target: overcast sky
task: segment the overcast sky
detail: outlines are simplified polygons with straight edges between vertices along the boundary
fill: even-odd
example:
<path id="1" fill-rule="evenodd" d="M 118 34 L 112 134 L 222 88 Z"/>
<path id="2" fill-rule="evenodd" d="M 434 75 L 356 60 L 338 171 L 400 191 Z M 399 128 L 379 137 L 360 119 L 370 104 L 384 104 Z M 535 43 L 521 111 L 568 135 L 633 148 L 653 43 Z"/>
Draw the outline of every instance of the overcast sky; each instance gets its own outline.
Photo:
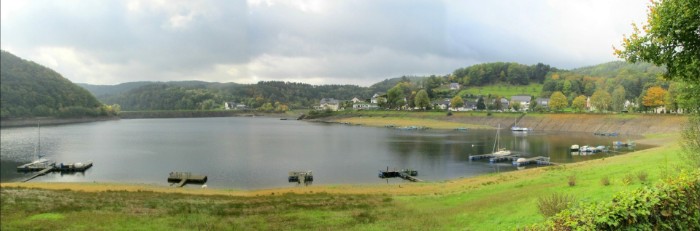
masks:
<path id="1" fill-rule="evenodd" d="M 448 74 L 457 68 L 485 62 L 517 62 L 530 65 L 540 62 L 564 69 L 593 65 L 618 59 L 613 54 L 612 46 L 620 44 L 623 34 L 631 34 L 631 22 L 644 23 L 648 0 L 569 0 L 466 1 L 354 0 L 342 1 L 314 0 L 292 1 L 262 0 L 234 1 L 112 0 L 86 1 L 40 0 L 1 0 L 1 49 L 56 70 L 74 83 L 115 84 L 133 81 L 199 80 L 217 82 L 254 83 L 263 80 L 274 80 L 324 84 L 354 84 L 366 86 L 384 79 L 408 75 Z"/>

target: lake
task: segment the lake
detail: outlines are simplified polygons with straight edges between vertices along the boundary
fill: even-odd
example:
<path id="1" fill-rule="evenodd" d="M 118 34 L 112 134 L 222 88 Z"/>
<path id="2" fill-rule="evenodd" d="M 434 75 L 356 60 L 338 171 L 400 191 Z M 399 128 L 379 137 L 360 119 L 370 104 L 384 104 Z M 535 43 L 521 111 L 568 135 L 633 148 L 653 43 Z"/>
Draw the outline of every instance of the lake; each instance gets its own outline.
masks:
<path id="1" fill-rule="evenodd" d="M 66 174 L 51 173 L 32 180 L 47 182 L 121 182 L 165 185 L 168 174 L 173 171 L 186 171 L 209 176 L 207 186 L 220 188 L 253 189 L 302 186 L 287 182 L 288 171 L 313 170 L 315 184 L 390 184 L 403 183 L 398 179 L 387 180 L 377 178 L 378 169 L 411 168 L 419 171 L 418 178 L 431 182 L 496 172 L 518 170 L 509 163 L 488 164 L 488 160 L 480 161 L 469 161 L 469 155 L 491 153 L 496 130 L 447 131 L 443 130 L 405 130 L 288 120 L 280 120 L 276 118 L 226 117 L 221 118 L 141 119 L 131 119 L 57 126 L 11 128 L 1 129 L 0 182 L 20 181 L 31 175 L 16 171 L 16 166 L 33 161 L 40 136 L 40 153 L 58 163 L 94 161 L 94 166 L 83 173 Z M 610 146 L 616 139 L 624 142 L 635 137 L 601 137 L 586 133 L 541 132 L 514 133 L 505 128 L 501 133 L 501 143 L 510 149 L 531 156 L 549 156 L 552 162 L 567 163 L 600 158 L 614 154 L 572 155 L 568 150 L 572 144 Z M 637 145 L 638 150 L 649 146 Z"/>

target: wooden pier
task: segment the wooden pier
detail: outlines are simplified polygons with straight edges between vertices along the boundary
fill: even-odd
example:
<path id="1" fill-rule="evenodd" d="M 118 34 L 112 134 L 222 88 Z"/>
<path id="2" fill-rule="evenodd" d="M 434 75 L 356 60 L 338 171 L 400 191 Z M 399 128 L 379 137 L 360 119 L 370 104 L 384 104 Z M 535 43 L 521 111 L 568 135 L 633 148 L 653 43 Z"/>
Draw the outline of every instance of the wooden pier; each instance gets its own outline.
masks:
<path id="1" fill-rule="evenodd" d="M 22 165 L 17 167 L 17 171 L 22 172 L 38 172 L 21 182 L 26 182 L 38 177 L 54 171 L 63 172 L 82 172 L 90 168 L 93 164 L 92 162 L 80 163 L 81 162 L 75 163 L 64 164 L 64 163 L 57 164 L 54 162 L 45 161 L 41 162 L 35 162 Z"/>
<path id="2" fill-rule="evenodd" d="M 313 175 L 312 171 L 290 171 L 288 177 L 288 181 L 291 182 L 295 182 L 307 184 L 313 181 Z"/>
<path id="3" fill-rule="evenodd" d="M 207 175 L 195 175 L 190 172 L 171 172 L 168 178 L 168 182 L 177 183 L 178 188 L 179 187 L 183 187 L 185 184 L 190 183 L 206 183 L 207 179 Z"/>
<path id="4" fill-rule="evenodd" d="M 549 157 L 539 156 L 535 157 L 527 158 L 519 158 L 516 160 L 512 162 L 514 166 L 518 166 L 517 167 L 530 164 L 545 165 L 556 165 L 555 163 L 551 162 Z"/>
<path id="5" fill-rule="evenodd" d="M 489 163 L 493 163 L 501 161 L 513 161 L 517 160 L 520 156 L 519 154 L 501 155 L 487 154 L 484 154 L 480 155 L 475 155 L 469 156 L 469 160 L 472 161 L 472 160 L 489 159 Z"/>
<path id="6" fill-rule="evenodd" d="M 379 178 L 393 178 L 398 177 L 407 180 L 415 182 L 422 182 L 422 180 L 415 177 L 419 174 L 416 170 L 408 169 L 404 169 L 397 171 L 395 170 L 391 171 L 387 169 L 386 171 L 380 170 L 379 173 Z"/>

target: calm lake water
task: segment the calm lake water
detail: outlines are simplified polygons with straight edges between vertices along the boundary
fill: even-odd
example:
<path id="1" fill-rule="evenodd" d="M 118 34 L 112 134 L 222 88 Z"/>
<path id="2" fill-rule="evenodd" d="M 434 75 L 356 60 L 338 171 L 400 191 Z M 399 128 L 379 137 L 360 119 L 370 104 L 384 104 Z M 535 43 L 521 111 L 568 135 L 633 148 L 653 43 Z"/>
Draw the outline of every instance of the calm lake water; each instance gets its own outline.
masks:
<path id="1" fill-rule="evenodd" d="M 134 119 L 67 125 L 1 129 L 0 180 L 4 182 L 21 180 L 31 175 L 16 172 L 16 166 L 33 161 L 39 136 L 41 140 L 41 153 L 51 160 L 62 163 L 93 161 L 95 165 L 84 173 L 67 174 L 51 173 L 33 180 L 49 182 L 122 182 L 169 185 L 166 180 L 170 171 L 185 171 L 208 175 L 208 187 L 254 189 L 280 187 L 301 187 L 295 183 L 287 183 L 288 170 L 314 170 L 314 184 L 379 183 L 390 184 L 403 183 L 398 179 L 388 181 L 377 177 L 378 170 L 388 168 L 412 168 L 419 171 L 419 178 L 432 181 L 466 177 L 495 172 L 517 170 L 509 163 L 489 164 L 488 160 L 480 161 L 469 161 L 469 155 L 491 153 L 496 130 L 443 131 L 439 130 L 412 131 L 299 121 L 269 118 L 228 117 L 222 118 L 151 119 Z M 501 142 L 512 150 L 526 153 L 530 156 L 549 156 L 553 162 L 566 163 L 605 157 L 614 154 L 573 155 L 568 151 L 571 144 L 610 146 L 614 140 L 626 141 L 632 137 L 601 137 L 586 133 L 559 133 L 545 132 L 513 133 L 506 129 L 501 132 Z M 649 147 L 637 145 L 637 150 Z"/>

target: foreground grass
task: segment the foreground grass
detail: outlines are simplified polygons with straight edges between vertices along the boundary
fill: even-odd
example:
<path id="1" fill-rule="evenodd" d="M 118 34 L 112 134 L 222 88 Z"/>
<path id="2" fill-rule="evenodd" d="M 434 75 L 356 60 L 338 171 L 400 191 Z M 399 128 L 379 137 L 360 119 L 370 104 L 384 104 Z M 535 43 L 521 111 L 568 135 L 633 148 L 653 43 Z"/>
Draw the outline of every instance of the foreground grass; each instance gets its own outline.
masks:
<path id="1" fill-rule="evenodd" d="M 404 184 L 399 188 L 394 185 L 357 186 L 347 185 L 319 186 L 242 192 L 222 190 L 202 190 L 186 189 L 174 191 L 170 189 L 112 185 L 91 188 L 92 182 L 83 187 L 70 184 L 66 187 L 85 191 L 67 190 L 48 190 L 43 188 L 61 188 L 61 184 L 36 183 L 32 184 L 2 184 L 0 200 L 1 210 L 0 222 L 2 230 L 95 230 L 111 229 L 132 230 L 311 230 L 323 229 L 342 230 L 392 230 L 399 229 L 422 230 L 508 230 L 543 221 L 544 217 L 537 212 L 536 203 L 538 197 L 557 192 L 573 195 L 580 203 L 608 200 L 617 192 L 643 187 L 676 172 L 681 163 L 678 153 L 681 149 L 674 141 L 678 135 L 661 135 L 645 141 L 663 146 L 629 154 L 585 162 L 441 182 Z M 648 180 L 640 181 L 636 176 L 628 186 L 622 179 L 637 172 L 647 172 Z M 569 187 L 567 177 L 576 175 L 576 186 Z M 612 183 L 608 186 L 601 185 L 600 180 L 607 176 Z"/>

